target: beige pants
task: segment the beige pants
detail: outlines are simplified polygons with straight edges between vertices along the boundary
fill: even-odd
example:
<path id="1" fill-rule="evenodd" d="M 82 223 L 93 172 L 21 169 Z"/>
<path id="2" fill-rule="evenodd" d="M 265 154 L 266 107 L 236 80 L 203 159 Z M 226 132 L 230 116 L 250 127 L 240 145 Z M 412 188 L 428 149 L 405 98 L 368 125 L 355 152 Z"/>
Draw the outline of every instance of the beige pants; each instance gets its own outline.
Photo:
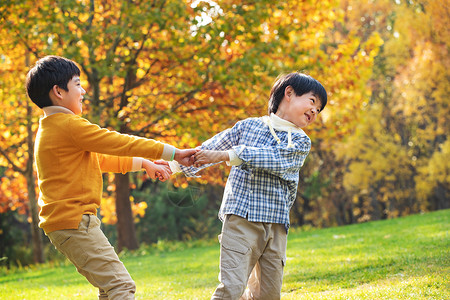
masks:
<path id="1" fill-rule="evenodd" d="M 235 299 L 248 300 L 246 299 L 273 300 L 280 299 L 283 274 L 283 270 L 285 263 L 287 238 L 287 234 L 283 224 L 250 222 L 245 219 L 235 215 L 227 215 L 222 228 L 222 232 L 219 238 L 221 243 L 219 284 L 214 293 L 211 299 Z"/>
<path id="2" fill-rule="evenodd" d="M 95 215 L 83 215 L 82 219 L 77 230 L 60 230 L 49 233 L 48 236 L 53 245 L 71 261 L 75 266 L 80 274 L 86 277 L 91 284 L 99 288 L 99 299 L 122 300 L 134 299 L 136 287 L 134 282 L 123 264 L 119 259 L 113 248 L 100 228 L 100 221 Z"/>

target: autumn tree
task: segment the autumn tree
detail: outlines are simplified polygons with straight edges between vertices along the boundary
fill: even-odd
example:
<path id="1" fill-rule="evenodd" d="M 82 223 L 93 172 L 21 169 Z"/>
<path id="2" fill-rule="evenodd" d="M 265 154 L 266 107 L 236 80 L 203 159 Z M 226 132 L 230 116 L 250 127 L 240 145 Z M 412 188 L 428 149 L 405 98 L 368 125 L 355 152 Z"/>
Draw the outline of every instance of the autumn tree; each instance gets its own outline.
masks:
<path id="1" fill-rule="evenodd" d="M 273 51 L 263 53 L 266 63 L 253 64 L 259 77 L 266 80 L 252 86 L 248 93 L 253 89 L 262 101 L 256 115 L 266 114 L 266 105 L 271 85 L 278 73 L 299 70 L 309 74 L 323 82 L 330 94 L 330 101 L 317 126 L 305 129 L 312 138 L 314 146 L 311 156 L 318 159 L 312 159 L 314 166 L 301 171 L 304 180 L 301 184 L 297 206 L 293 211 L 294 219 L 304 219 L 307 210 L 314 210 L 318 216 L 327 215 L 320 211 L 321 199 L 331 198 L 335 199 L 341 197 L 339 191 L 332 190 L 337 186 L 328 187 L 330 194 L 326 194 L 327 190 L 321 190 L 327 181 L 335 180 L 333 172 L 340 174 L 339 167 L 331 150 L 333 145 L 342 140 L 358 122 L 361 108 L 369 102 L 369 96 L 367 82 L 371 75 L 374 59 L 382 41 L 375 32 L 360 38 L 356 33 L 345 31 L 345 11 L 340 8 L 338 1 L 320 1 L 320 9 L 317 9 L 318 1 L 290 1 L 279 3 L 268 11 L 270 17 L 262 24 L 264 31 L 262 38 Z M 321 178 L 320 187 L 314 186 L 315 191 L 304 187 L 310 184 L 313 178 Z M 238 39 L 236 52 L 242 52 L 243 41 L 247 42 L 245 36 Z M 337 199 L 335 205 L 341 210 Z M 301 10 L 301 19 L 296 11 Z M 251 112 L 247 111 L 246 117 L 251 116 Z M 315 218 L 311 213 L 306 218 Z M 317 172 L 322 173 L 317 177 Z"/>
<path id="2" fill-rule="evenodd" d="M 1 41 L 1 85 L 13 87 L 9 93 L 2 87 L 0 97 L 7 107 L 12 107 L 11 94 L 24 101 L 23 79 L 26 72 L 24 58 L 28 55 L 30 63 L 47 54 L 63 55 L 77 62 L 82 70 L 82 81 L 87 90 L 84 112 L 87 118 L 100 125 L 124 133 L 150 137 L 182 148 L 193 147 L 244 117 L 265 115 L 269 90 L 277 75 L 295 70 L 306 72 L 321 81 L 329 93 L 328 105 L 316 124 L 306 130 L 313 142 L 313 148 L 302 170 L 298 198 L 292 213 L 293 220 L 300 225 L 309 223 L 318 226 L 338 225 L 446 207 L 449 193 L 448 164 L 448 146 L 448 69 L 448 1 L 402 1 L 380 0 L 363 2 L 350 0 L 310 1 L 183 1 L 179 0 L 131 1 L 90 0 L 53 2 L 42 0 L 36 1 L 7 2 L 0 9 L 2 33 L 10 38 Z M 6 151 L 0 163 L 9 166 L 2 187 L 7 186 L 20 177 L 13 166 L 23 171 L 32 155 L 27 138 L 37 127 L 26 128 L 27 124 L 36 124 L 36 110 L 27 118 L 25 102 L 21 108 L 3 115 L 0 129 L 1 149 Z M 134 234 L 133 213 L 142 213 L 145 204 L 134 203 L 129 191 L 137 180 L 129 175 L 105 175 L 104 209 L 115 207 L 120 248 L 136 248 L 138 244 Z M 195 184 L 221 184 L 226 173 L 226 167 L 208 169 Z M 26 200 L 25 185 L 18 183 L 19 190 L 3 201 Z M 108 221 L 115 221 L 109 209 Z"/>
<path id="3" fill-rule="evenodd" d="M 433 166 L 437 157 L 443 158 L 448 157 L 448 133 L 450 129 L 449 115 L 450 109 L 448 98 L 450 94 L 450 72 L 448 68 L 450 64 L 449 52 L 450 46 L 450 30 L 448 26 L 450 22 L 450 1 L 423 1 L 416 3 L 399 5 L 399 18 L 394 27 L 394 39 L 390 42 L 391 49 L 399 49 L 400 62 L 394 82 L 394 98 L 398 100 L 393 103 L 392 110 L 405 123 L 397 129 L 406 131 L 406 138 L 402 143 L 407 150 L 415 175 L 414 179 L 418 211 L 449 208 L 450 185 L 448 160 L 444 159 L 436 171 Z M 423 186 L 424 181 L 428 184 L 429 188 Z"/>
<path id="4" fill-rule="evenodd" d="M 268 87 L 279 72 L 296 66 L 282 64 L 283 57 L 297 57 L 290 54 L 290 43 L 298 32 L 303 32 L 314 41 L 314 34 L 322 28 L 319 22 L 328 15 L 309 3 L 302 1 L 287 4 L 264 1 L 243 3 L 239 1 L 205 2 L 201 1 L 162 1 L 120 2 L 108 1 L 52 2 L 43 0 L 11 3 L 4 10 L 5 26 L 12 34 L 14 43 L 28 50 L 35 59 L 46 54 L 57 54 L 69 57 L 79 64 L 88 83 L 87 112 L 89 119 L 103 126 L 127 133 L 151 137 L 183 147 L 194 146 L 211 134 L 229 126 L 242 117 L 261 113 L 265 108 Z M 115 175 L 116 210 L 118 214 L 119 247 L 136 248 L 137 242 L 134 237 L 129 195 L 129 175 Z M 301 6 L 305 14 L 318 15 L 312 26 L 294 17 L 293 12 Z M 299 50 L 308 53 L 307 40 L 299 41 Z M 286 18 L 293 19 L 292 23 L 286 22 Z"/>
<path id="5" fill-rule="evenodd" d="M 389 1 L 373 1 L 373 5 L 386 13 L 381 27 L 364 30 L 378 30 L 386 42 L 377 58 L 371 83 L 372 95 L 370 103 L 364 109 L 364 122 L 360 124 L 338 151 L 348 170 L 344 176 L 343 183 L 349 193 L 358 220 L 378 219 L 448 207 L 448 165 L 444 159 L 448 154 L 447 134 L 450 128 L 448 118 L 449 113 L 448 98 L 449 92 L 448 53 L 450 36 L 447 26 L 450 14 L 448 1 L 398 1 L 394 3 Z M 441 164 L 436 164 L 436 158 L 442 159 Z M 373 9 L 368 8 L 373 16 Z"/>
<path id="6" fill-rule="evenodd" d="M 311 152 L 302 169 L 298 197 L 292 212 L 292 219 L 300 225 L 309 224 L 316 226 L 342 225 L 355 222 L 351 204 L 342 184 L 345 168 L 342 162 L 336 157 L 335 148 L 340 143 L 345 143 L 347 137 L 364 117 L 361 112 L 370 100 L 370 88 L 368 83 L 371 76 L 375 58 L 382 41 L 378 33 L 374 31 L 361 35 L 347 23 L 351 12 L 342 1 L 325 2 L 330 6 L 306 18 L 321 23 L 322 30 L 311 30 L 309 36 L 299 35 L 293 35 L 293 40 L 298 48 L 297 53 L 308 48 L 307 55 L 294 56 L 288 66 L 298 66 L 322 82 L 327 90 L 329 99 L 327 106 L 313 126 L 305 128 L 313 143 Z"/>
<path id="7" fill-rule="evenodd" d="M 23 88 L 28 62 L 28 54 L 23 50 L 14 49 L 15 53 L 7 57 L 3 56 L 3 60 L 0 64 L 0 84 L 5 88 L 0 90 L 0 102 L 2 110 L 2 115 L 0 123 L 0 166 L 7 166 L 4 177 L 0 178 L 0 213 L 12 210 L 30 216 L 29 220 L 32 236 L 33 259 L 34 263 L 42 263 L 44 259 L 42 233 L 38 226 L 39 220 L 36 193 L 36 179 L 33 167 L 34 145 L 34 132 L 37 127 L 37 119 L 27 98 Z"/>

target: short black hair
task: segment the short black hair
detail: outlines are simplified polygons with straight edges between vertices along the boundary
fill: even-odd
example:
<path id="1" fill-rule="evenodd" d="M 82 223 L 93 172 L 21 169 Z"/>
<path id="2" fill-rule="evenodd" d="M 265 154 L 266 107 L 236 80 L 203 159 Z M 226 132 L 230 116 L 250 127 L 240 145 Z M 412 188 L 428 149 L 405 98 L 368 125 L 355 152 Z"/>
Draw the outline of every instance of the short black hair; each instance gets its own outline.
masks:
<path id="1" fill-rule="evenodd" d="M 75 76 L 80 76 L 80 70 L 72 60 L 62 57 L 50 55 L 39 59 L 33 67 L 29 71 L 26 78 L 26 90 L 29 97 L 39 108 L 42 108 L 53 105 L 49 95 L 50 90 L 56 85 L 65 90 L 68 91 L 67 83 Z"/>
<path id="2" fill-rule="evenodd" d="M 307 93 L 312 92 L 321 102 L 321 106 L 320 111 L 323 110 L 327 103 L 327 93 L 325 89 L 321 83 L 312 77 L 308 75 L 297 72 L 285 74 L 279 76 L 271 89 L 268 107 L 268 111 L 269 115 L 272 113 L 276 113 L 281 102 L 284 97 L 286 87 L 291 86 L 297 96 L 301 96 Z"/>

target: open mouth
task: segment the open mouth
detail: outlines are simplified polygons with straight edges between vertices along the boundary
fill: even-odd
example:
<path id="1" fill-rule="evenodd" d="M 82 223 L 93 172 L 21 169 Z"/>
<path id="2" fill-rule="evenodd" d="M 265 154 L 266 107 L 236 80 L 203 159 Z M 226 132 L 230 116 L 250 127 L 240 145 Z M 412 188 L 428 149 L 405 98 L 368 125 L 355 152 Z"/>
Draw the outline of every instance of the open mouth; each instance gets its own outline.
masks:
<path id="1" fill-rule="evenodd" d="M 306 116 L 309 123 L 311 120 L 311 116 L 305 113 Z"/>

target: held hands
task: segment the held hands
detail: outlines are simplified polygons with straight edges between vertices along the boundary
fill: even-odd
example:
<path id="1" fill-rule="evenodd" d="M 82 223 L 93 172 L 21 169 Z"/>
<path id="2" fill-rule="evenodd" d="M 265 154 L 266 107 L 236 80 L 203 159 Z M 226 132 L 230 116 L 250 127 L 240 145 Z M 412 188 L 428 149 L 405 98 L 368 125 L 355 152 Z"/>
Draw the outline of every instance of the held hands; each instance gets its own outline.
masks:
<path id="1" fill-rule="evenodd" d="M 223 161 L 227 161 L 229 160 L 229 156 L 227 151 L 220 151 L 206 150 L 202 150 L 194 154 L 194 156 L 195 160 L 193 164 L 197 168 L 205 164 L 222 162 Z"/>
<path id="2" fill-rule="evenodd" d="M 176 149 L 174 160 L 180 164 L 186 166 L 190 166 L 199 167 L 205 164 L 216 163 L 229 160 L 229 156 L 227 151 L 200 150 L 198 149 L 186 149 L 184 150 Z M 142 164 L 142 168 L 144 168 L 151 179 L 158 179 L 161 181 L 166 181 L 172 174 L 172 172 L 168 162 L 163 160 L 159 160 L 154 162 L 143 158 Z"/>
<path id="3" fill-rule="evenodd" d="M 168 163 L 164 161 L 151 162 L 151 161 L 144 159 L 142 163 L 142 167 L 144 168 L 151 179 L 159 179 L 159 180 L 164 182 L 165 181 L 169 178 L 172 173 Z"/>
<path id="4" fill-rule="evenodd" d="M 176 149 L 174 160 L 178 162 L 180 164 L 186 166 L 192 166 L 194 162 L 194 155 L 200 150 L 194 149 L 186 149 L 184 150 Z"/>
<path id="5" fill-rule="evenodd" d="M 185 150 L 176 149 L 175 151 L 174 160 L 180 164 L 186 166 L 193 166 L 198 168 L 203 165 L 213 163 L 217 163 L 230 160 L 228 152 L 226 151 L 201 150 L 199 149 L 183 149 Z M 144 159 L 148 165 L 149 170 L 143 165 L 152 179 L 154 179 L 157 177 L 162 181 L 167 180 L 172 173 L 168 161 L 160 160 L 153 162 Z"/>

